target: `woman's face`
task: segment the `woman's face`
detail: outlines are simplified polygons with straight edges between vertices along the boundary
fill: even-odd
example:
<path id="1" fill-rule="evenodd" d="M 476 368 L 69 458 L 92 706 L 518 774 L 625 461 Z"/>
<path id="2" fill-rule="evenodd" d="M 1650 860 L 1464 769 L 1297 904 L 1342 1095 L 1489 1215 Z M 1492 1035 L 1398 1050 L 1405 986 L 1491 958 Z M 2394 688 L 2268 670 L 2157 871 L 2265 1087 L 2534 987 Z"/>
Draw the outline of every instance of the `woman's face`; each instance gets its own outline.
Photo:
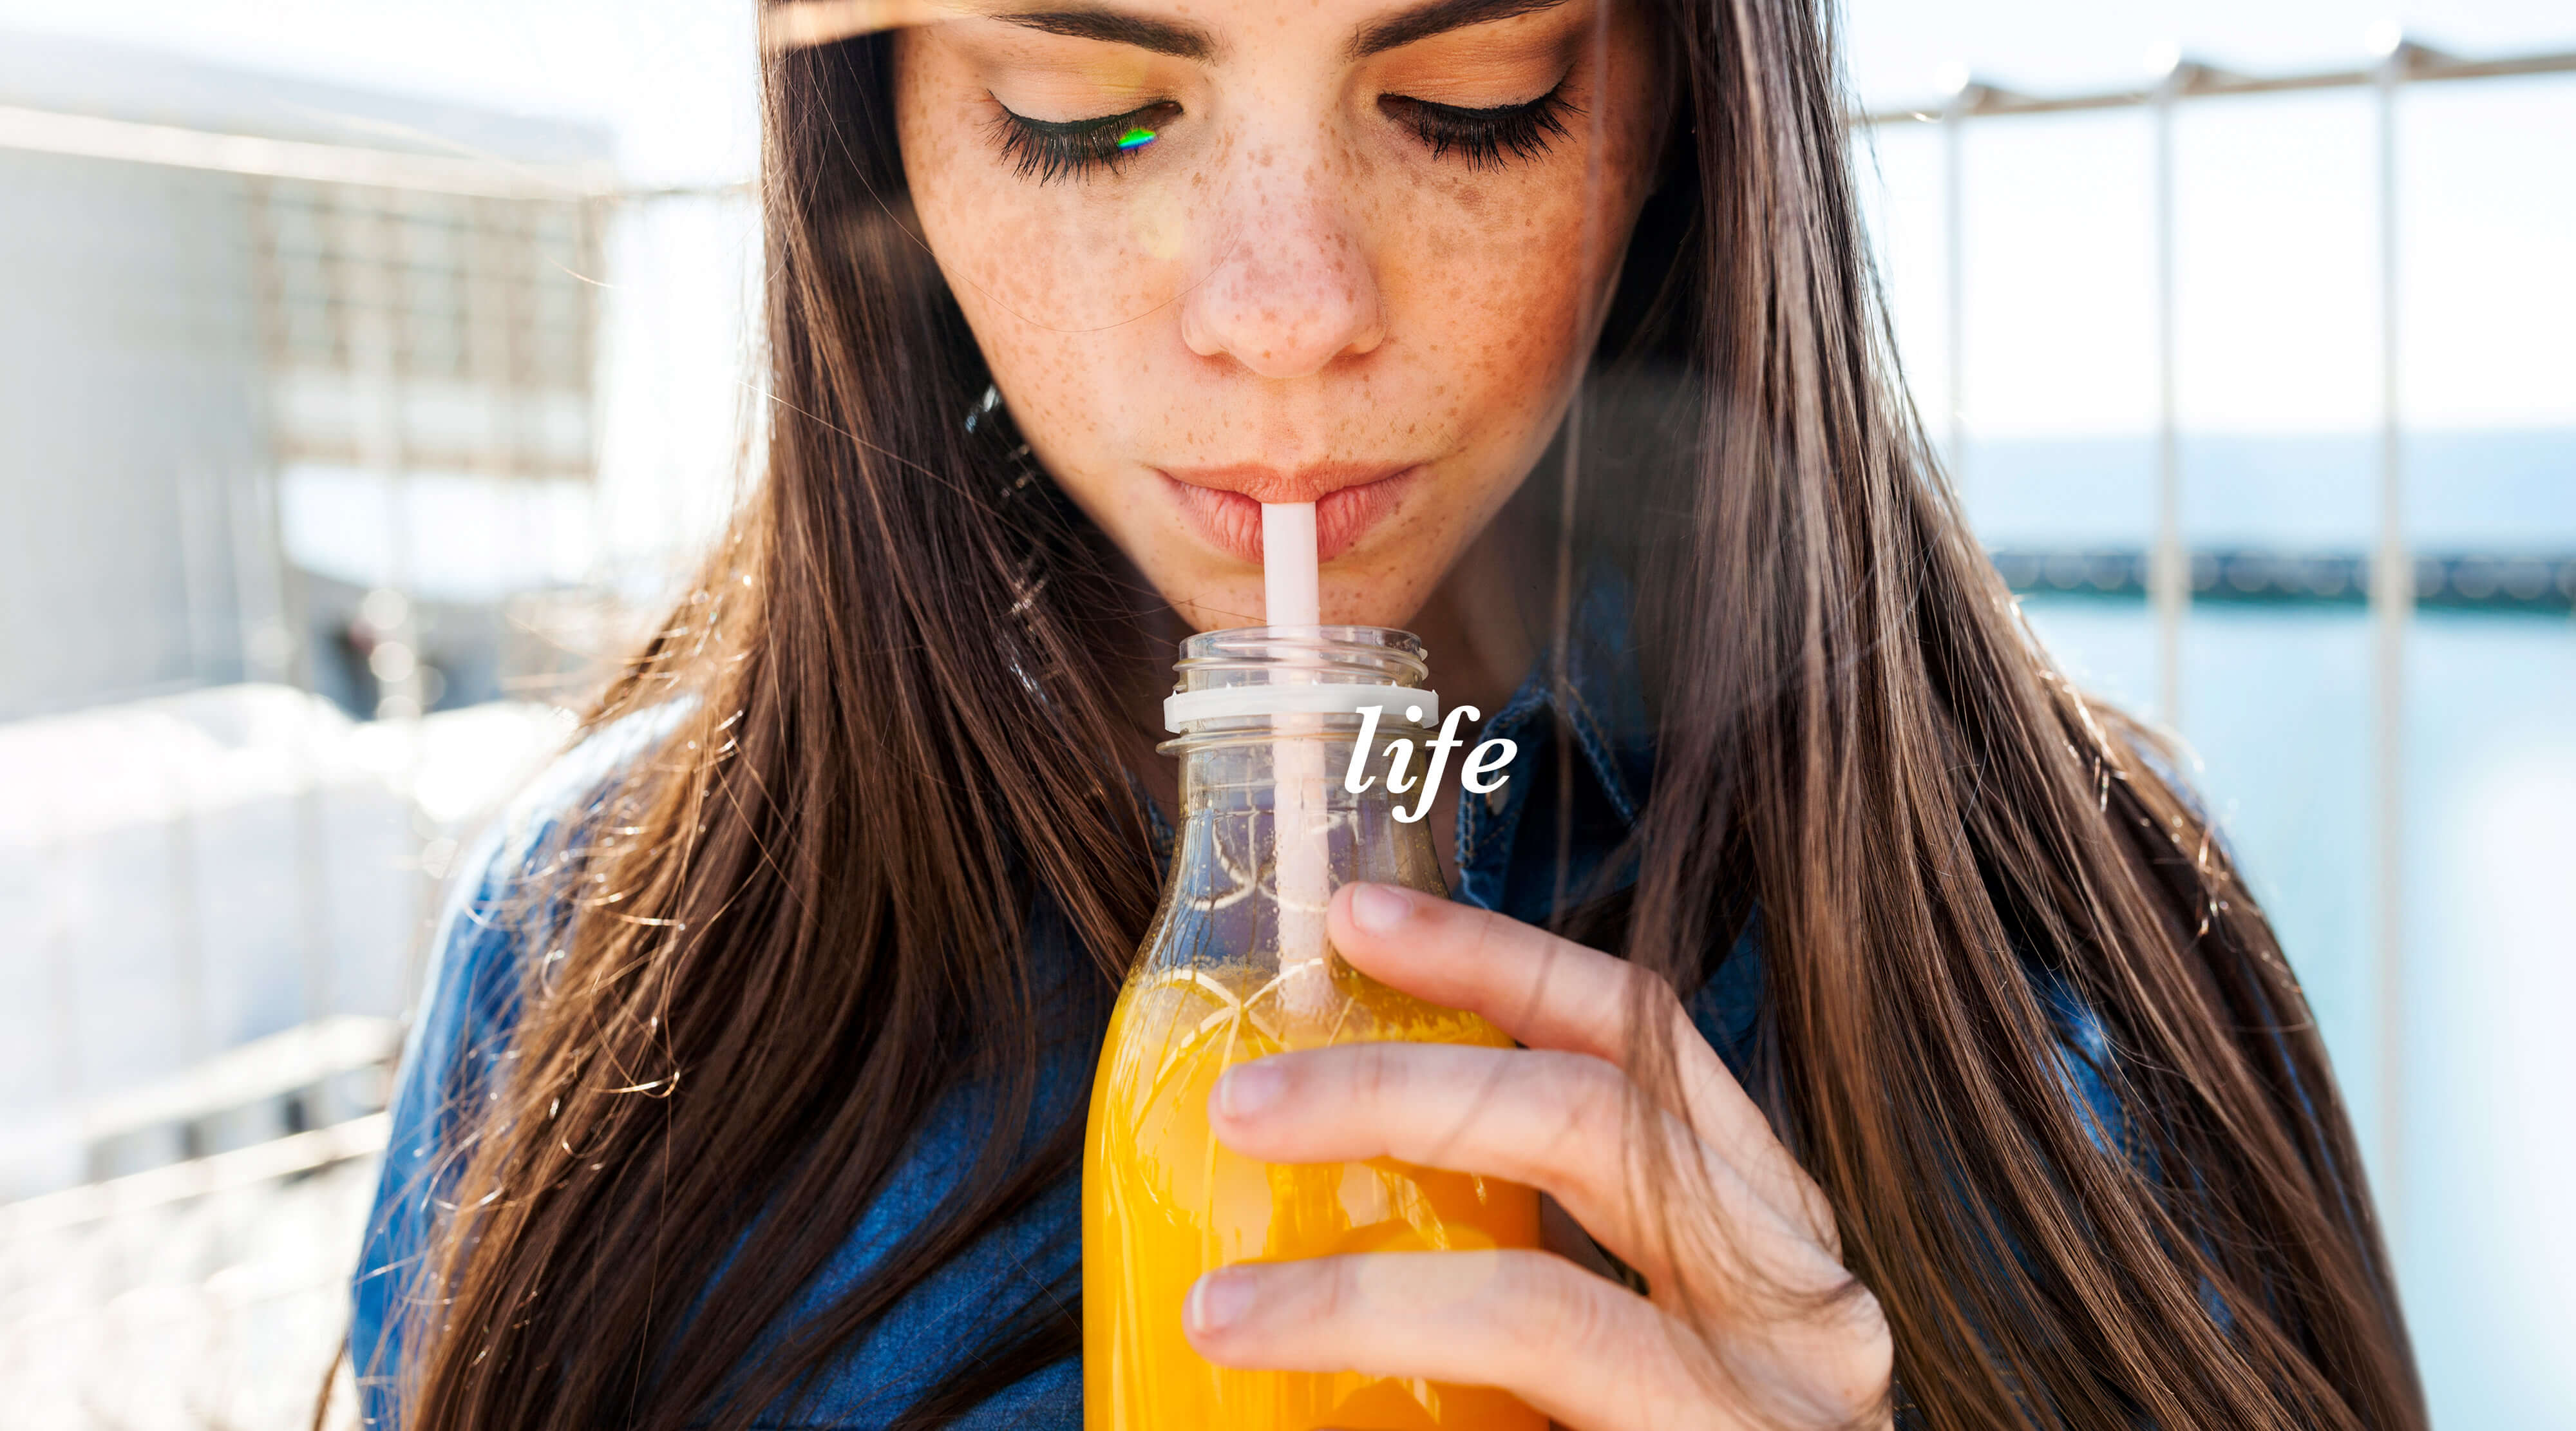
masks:
<path id="1" fill-rule="evenodd" d="M 919 222 L 1021 431 L 1046 467 L 1195 628 L 1260 624 L 1259 501 L 1317 501 L 1326 621 L 1403 626 L 1529 472 L 1569 401 L 1649 177 L 1660 117 L 1643 21 L 1624 0 L 1007 0 L 977 9 L 905 33 L 897 51 L 899 137 Z"/>

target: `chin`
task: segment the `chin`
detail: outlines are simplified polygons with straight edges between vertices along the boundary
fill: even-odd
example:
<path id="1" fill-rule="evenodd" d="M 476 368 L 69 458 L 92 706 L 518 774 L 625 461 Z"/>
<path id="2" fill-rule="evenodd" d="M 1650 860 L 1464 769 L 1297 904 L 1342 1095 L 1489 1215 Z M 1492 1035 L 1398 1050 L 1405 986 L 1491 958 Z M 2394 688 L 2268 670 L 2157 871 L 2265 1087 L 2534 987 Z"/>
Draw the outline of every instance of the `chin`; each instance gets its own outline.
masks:
<path id="1" fill-rule="evenodd" d="M 1155 583 L 1158 590 L 1193 630 L 1201 632 L 1263 625 L 1260 614 L 1264 607 L 1264 591 L 1257 572 L 1248 581 L 1238 575 Z"/>

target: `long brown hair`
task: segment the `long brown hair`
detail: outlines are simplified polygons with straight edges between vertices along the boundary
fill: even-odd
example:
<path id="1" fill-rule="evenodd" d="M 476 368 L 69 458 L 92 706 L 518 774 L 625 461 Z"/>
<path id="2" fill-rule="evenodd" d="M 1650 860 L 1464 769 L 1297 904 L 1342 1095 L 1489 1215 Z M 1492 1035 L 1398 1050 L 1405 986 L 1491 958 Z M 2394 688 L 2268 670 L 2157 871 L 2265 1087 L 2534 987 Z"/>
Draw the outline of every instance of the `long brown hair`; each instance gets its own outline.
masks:
<path id="1" fill-rule="evenodd" d="M 2056 676 L 1962 522 L 1902 393 L 1855 206 L 1830 11 L 1824 0 L 1657 0 L 1677 83 L 1665 176 L 1631 243 L 1592 390 L 1654 395 L 1607 426 L 1650 438 L 1618 506 L 1667 536 L 1633 546 L 1659 760 L 1620 943 L 1680 989 L 1759 910 L 1779 1123 L 1835 1211 L 1846 1261 L 1889 1318 L 1903 1400 L 1929 1426 L 2415 1427 L 2425 1414 L 2359 1160 L 2313 1022 L 2260 912 L 2150 741 Z M 1155 898 L 1147 825 L 1122 763 L 1139 601 L 1089 527 L 1015 465 L 1004 423 L 961 424 L 988 382 L 972 337 L 910 224 L 891 113 L 891 44 L 881 35 L 773 55 L 767 66 L 768 337 L 773 373 L 765 476 L 698 586 L 599 703 L 593 727 L 651 708 L 682 709 L 674 730 L 582 819 L 557 888 L 532 903 L 531 970 L 502 1085 L 463 1149 L 404 1373 L 407 1419 L 432 1428 L 748 1427 L 958 1252 L 1072 1173 L 1081 1117 L 1038 1096 L 1045 1059 L 1089 1040 Z M 816 1315 L 775 1330 L 900 1164 L 938 1099 L 970 1080 L 992 1090 L 984 1151 L 931 1221 Z M 1079 1346 L 1074 1288 L 1041 1289 L 902 1415 L 932 1425 Z M 1031 910 L 1051 911 L 1097 971 L 1040 990 L 1029 964 Z M 2124 1110 L 2109 1130 L 2068 1093 L 2070 1055 L 2094 1061 Z M 1599 497 L 1567 441 L 1568 540 Z M 2092 1011 L 2105 1038 L 2073 1054 L 2058 989 Z"/>

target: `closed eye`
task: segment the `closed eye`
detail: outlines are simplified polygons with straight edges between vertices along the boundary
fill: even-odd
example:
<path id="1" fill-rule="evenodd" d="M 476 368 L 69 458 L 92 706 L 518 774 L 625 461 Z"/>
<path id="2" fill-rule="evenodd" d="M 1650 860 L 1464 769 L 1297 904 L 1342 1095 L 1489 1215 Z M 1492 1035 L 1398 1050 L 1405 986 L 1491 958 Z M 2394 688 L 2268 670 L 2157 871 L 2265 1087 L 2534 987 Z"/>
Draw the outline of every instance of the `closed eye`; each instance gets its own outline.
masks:
<path id="1" fill-rule="evenodd" d="M 1498 167 L 1507 162 L 1537 158 L 1568 133 L 1565 120 L 1579 111 L 1564 97 L 1562 81 L 1547 93 L 1524 103 L 1487 108 L 1468 108 L 1397 95 L 1381 96 L 1380 109 L 1413 131 L 1431 149 L 1434 159 L 1454 155 L 1470 169 Z"/>
<path id="2" fill-rule="evenodd" d="M 1121 113 L 1068 121 L 1047 121 L 1016 114 L 995 100 L 1002 113 L 996 124 L 996 136 L 1004 157 L 1020 175 L 1043 184 L 1060 177 L 1077 177 L 1096 170 L 1113 170 L 1156 140 L 1163 128 L 1182 113 L 1179 104 L 1163 100 Z"/>

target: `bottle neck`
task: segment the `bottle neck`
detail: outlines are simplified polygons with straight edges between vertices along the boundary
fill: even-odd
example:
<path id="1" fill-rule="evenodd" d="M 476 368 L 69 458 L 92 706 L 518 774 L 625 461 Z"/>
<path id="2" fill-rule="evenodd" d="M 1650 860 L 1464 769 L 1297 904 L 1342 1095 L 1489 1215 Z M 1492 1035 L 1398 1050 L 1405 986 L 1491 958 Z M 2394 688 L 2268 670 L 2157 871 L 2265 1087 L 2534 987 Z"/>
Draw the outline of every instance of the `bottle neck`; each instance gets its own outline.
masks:
<path id="1" fill-rule="evenodd" d="M 1310 718 L 1293 726 L 1267 724 L 1214 736 L 1183 737 L 1163 747 L 1181 757 L 1180 788 L 1185 812 L 1201 807 L 1241 810 L 1272 808 L 1283 783 L 1304 790 L 1315 806 L 1343 812 L 1369 802 L 1385 803 L 1393 798 L 1382 779 L 1368 781 L 1365 791 L 1350 791 L 1345 778 L 1361 728 L 1357 721 L 1347 717 Z M 1425 733 L 1411 726 L 1380 726 L 1372 742 L 1382 748 L 1392 738 L 1422 739 Z M 1363 766 L 1364 773 L 1384 771 L 1385 757 L 1380 753 Z"/>
<path id="2" fill-rule="evenodd" d="M 1362 766 L 1366 789 L 1354 792 L 1345 779 L 1362 725 L 1354 718 L 1333 716 L 1301 729 L 1268 728 L 1216 737 L 1187 738 L 1172 744 L 1180 748 L 1182 820 L 1176 857 L 1183 863 L 1204 862 L 1210 872 L 1272 860 L 1281 836 L 1282 801 L 1294 806 L 1302 789 L 1306 808 L 1319 814 L 1326 833 L 1326 866 L 1332 886 L 1356 880 L 1395 883 L 1444 894 L 1417 767 L 1409 772 L 1405 792 L 1389 790 L 1388 743 L 1409 739 L 1418 751 L 1430 732 L 1407 723 L 1380 724 L 1371 739 L 1375 749 Z"/>
<path id="3" fill-rule="evenodd" d="M 1346 779 L 1356 757 L 1364 777 L 1388 768 L 1391 750 L 1418 751 L 1440 708 L 1420 642 L 1405 632 L 1370 627 L 1253 628 L 1203 633 L 1184 642 L 1165 716 L 1177 737 L 1160 748 L 1180 758 L 1183 825 L 1175 890 L 1195 899 L 1260 898 L 1276 902 L 1282 941 L 1321 943 L 1320 914 L 1331 888 L 1352 879 L 1387 880 L 1432 890 L 1442 888 L 1420 794 L 1410 804 L 1383 779 Z"/>

